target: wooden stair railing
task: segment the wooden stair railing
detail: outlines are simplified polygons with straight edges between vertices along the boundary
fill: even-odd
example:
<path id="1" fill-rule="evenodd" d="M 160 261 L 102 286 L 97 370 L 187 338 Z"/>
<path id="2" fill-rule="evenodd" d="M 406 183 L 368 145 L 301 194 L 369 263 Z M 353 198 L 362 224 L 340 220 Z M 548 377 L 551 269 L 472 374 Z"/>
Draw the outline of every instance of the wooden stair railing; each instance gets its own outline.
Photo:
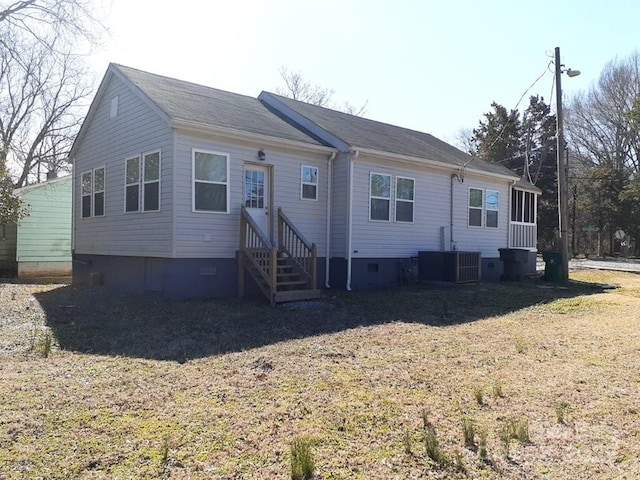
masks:
<path id="1" fill-rule="evenodd" d="M 309 244 L 280 209 L 278 213 L 278 246 L 273 245 L 251 217 L 244 207 L 241 207 L 240 246 L 238 257 L 238 295 L 245 296 L 244 273 L 246 269 L 272 305 L 281 302 L 319 298 L 320 292 L 317 288 L 317 250 L 314 244 Z"/>
<path id="2" fill-rule="evenodd" d="M 278 251 L 284 254 L 294 262 L 308 281 L 311 289 L 317 290 L 317 248 L 315 244 L 307 241 L 284 213 L 280 207 L 278 210 Z"/>

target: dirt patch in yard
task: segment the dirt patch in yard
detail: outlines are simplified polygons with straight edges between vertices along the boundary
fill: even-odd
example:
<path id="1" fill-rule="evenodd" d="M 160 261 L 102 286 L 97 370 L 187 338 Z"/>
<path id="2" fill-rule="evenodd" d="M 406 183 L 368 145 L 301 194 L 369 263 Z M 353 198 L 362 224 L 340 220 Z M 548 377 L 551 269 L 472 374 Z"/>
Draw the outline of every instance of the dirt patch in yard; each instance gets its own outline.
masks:
<path id="1" fill-rule="evenodd" d="M 640 375 L 637 368 L 640 358 L 640 277 L 616 272 L 580 271 L 572 275 L 583 282 L 567 289 L 545 288 L 536 283 L 501 283 L 437 289 L 422 285 L 377 293 L 333 292 L 319 303 L 272 308 L 260 300 L 241 301 L 236 299 L 190 302 L 167 302 L 159 298 L 63 285 L 0 284 L 0 391 L 3 413 L 0 417 L 0 479 L 45 478 L 247 478 L 290 478 L 290 443 L 300 435 L 310 440 L 317 479 L 497 478 L 640 478 L 640 406 Z M 436 438 L 440 457 L 425 447 L 429 434 Z M 463 423 L 472 430 L 470 446 L 464 446 Z M 618 284 L 618 289 L 603 291 L 594 284 Z"/>

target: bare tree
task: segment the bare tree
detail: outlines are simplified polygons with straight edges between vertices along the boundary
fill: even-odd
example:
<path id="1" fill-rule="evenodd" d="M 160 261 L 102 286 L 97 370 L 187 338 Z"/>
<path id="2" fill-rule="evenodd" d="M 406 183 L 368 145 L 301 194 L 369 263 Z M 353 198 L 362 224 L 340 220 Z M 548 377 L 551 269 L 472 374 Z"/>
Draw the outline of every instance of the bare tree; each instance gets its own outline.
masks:
<path id="1" fill-rule="evenodd" d="M 279 72 L 285 86 L 276 88 L 276 93 L 283 96 L 315 105 L 334 109 L 357 116 L 363 116 L 369 101 L 358 107 L 347 102 L 339 106 L 332 101 L 334 90 L 311 84 L 298 72 L 293 72 L 284 67 L 280 67 Z"/>
<path id="2" fill-rule="evenodd" d="M 45 47 L 31 49 L 29 56 L 23 55 L 20 63 L 14 62 L 11 54 L 6 51 L 0 52 L 0 92 L 4 93 L 0 98 L 0 162 L 10 162 L 18 172 L 15 187 L 25 186 L 41 168 L 47 171 L 57 172 L 64 169 L 66 158 L 80 123 L 79 107 L 82 100 L 89 96 L 90 90 L 83 78 L 84 69 L 76 64 L 73 57 L 69 55 L 59 55 L 51 56 Z"/>
<path id="3" fill-rule="evenodd" d="M 474 138 L 473 129 L 461 127 L 456 133 L 455 142 L 455 146 L 466 153 L 474 155 L 476 154 L 477 147 Z"/>
<path id="4" fill-rule="evenodd" d="M 107 31 L 95 19 L 91 12 L 92 0 L 22 0 L 0 5 L 0 168 L 16 172 L 14 186 L 19 187 L 38 180 L 41 169 L 55 172 L 65 169 L 67 153 L 77 132 L 84 109 L 83 101 L 91 92 L 90 80 L 82 56 L 85 48 L 94 45 L 99 32 Z"/>
<path id="5" fill-rule="evenodd" d="M 15 47 L 14 42 L 16 38 L 30 38 L 32 42 L 43 44 L 51 48 L 62 38 L 75 42 L 79 39 L 88 41 L 89 45 L 99 43 L 99 34 L 107 30 L 93 14 L 95 4 L 94 0 L 16 0 L 7 2 L 3 1 L 0 4 L 0 44 L 11 51 Z"/>
<path id="6" fill-rule="evenodd" d="M 597 83 L 587 92 L 575 96 L 568 104 L 566 122 L 571 145 L 578 150 L 578 155 L 587 166 L 605 166 L 614 170 L 629 173 L 640 172 L 640 137 L 629 116 L 640 93 L 640 53 L 636 52 L 627 58 L 619 61 L 615 60 L 606 65 L 601 74 Z"/>

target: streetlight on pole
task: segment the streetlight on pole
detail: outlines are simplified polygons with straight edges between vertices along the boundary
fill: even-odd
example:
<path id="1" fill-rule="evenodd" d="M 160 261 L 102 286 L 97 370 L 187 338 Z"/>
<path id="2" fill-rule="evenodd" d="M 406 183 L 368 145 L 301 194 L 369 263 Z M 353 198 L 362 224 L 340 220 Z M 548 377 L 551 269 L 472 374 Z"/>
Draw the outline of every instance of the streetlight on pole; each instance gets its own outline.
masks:
<path id="1" fill-rule="evenodd" d="M 568 69 L 562 70 L 563 65 L 560 62 L 560 50 L 558 46 L 555 49 L 555 68 L 556 100 L 557 114 L 556 112 L 557 128 L 556 136 L 557 138 L 557 165 L 558 187 L 559 232 L 559 238 L 561 258 L 561 265 L 562 283 L 568 283 L 568 240 L 567 236 L 568 228 L 568 187 L 566 165 L 563 154 L 564 148 L 563 121 L 561 79 L 561 74 L 566 72 L 569 77 L 574 77 L 580 74 L 580 71 Z"/>

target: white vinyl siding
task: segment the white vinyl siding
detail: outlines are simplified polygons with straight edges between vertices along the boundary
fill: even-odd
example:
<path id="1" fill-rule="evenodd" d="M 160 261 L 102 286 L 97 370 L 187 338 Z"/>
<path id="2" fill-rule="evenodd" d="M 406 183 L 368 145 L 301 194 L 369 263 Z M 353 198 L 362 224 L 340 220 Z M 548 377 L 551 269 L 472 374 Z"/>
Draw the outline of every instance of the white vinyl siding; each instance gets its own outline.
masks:
<path id="1" fill-rule="evenodd" d="M 74 248 L 76 253 L 125 256 L 171 257 L 173 249 L 172 241 L 174 216 L 172 172 L 174 168 L 174 132 L 164 118 L 133 89 L 127 87 L 114 75 L 103 85 L 104 93 L 92 107 L 93 115 L 88 117 L 83 136 L 74 154 L 74 167 L 76 172 L 86 172 L 104 166 L 105 174 L 104 210 L 106 214 L 100 221 L 82 221 L 82 173 L 74 177 L 74 214 L 77 220 L 74 224 Z M 148 211 L 144 215 L 126 213 L 126 159 L 134 158 L 143 152 L 150 153 L 161 150 L 159 206 L 159 211 Z M 110 119 L 111 99 L 118 95 L 118 115 Z M 189 172 L 190 155 L 188 153 L 181 167 Z M 142 209 L 142 186 L 139 187 L 139 209 Z"/>
<path id="2" fill-rule="evenodd" d="M 177 131 L 175 156 L 177 160 L 176 177 L 176 196 L 175 257 L 180 258 L 234 258 L 238 247 L 241 207 L 244 201 L 244 168 L 252 165 L 271 166 L 272 182 L 270 186 L 274 196 L 273 203 L 269 211 L 273 220 L 270 228 L 277 238 L 276 218 L 278 207 L 282 209 L 308 241 L 316 243 L 320 258 L 325 255 L 327 229 L 326 225 L 327 211 L 327 189 L 319 187 L 327 185 L 327 153 L 311 154 L 300 151 L 280 151 L 270 147 L 265 163 L 255 160 L 256 152 L 261 146 L 248 141 L 231 143 L 222 138 Z M 202 212 L 193 211 L 193 188 L 192 159 L 193 151 L 223 153 L 229 157 L 228 185 L 228 214 L 209 215 L 204 221 Z M 300 164 L 318 168 L 318 201 L 301 200 L 300 195 Z"/>
<path id="3" fill-rule="evenodd" d="M 194 212 L 200 212 L 229 213 L 229 154 L 211 151 L 193 149 L 192 153 L 193 157 L 192 167 L 193 175 L 193 200 L 192 207 Z"/>
<path id="4" fill-rule="evenodd" d="M 301 199 L 312 200 L 317 200 L 318 196 L 318 168 L 305 165 L 301 166 Z"/>
<path id="5" fill-rule="evenodd" d="M 469 185 L 482 190 L 487 189 L 497 191 L 502 201 L 509 192 L 510 181 L 467 174 L 464 183 L 451 182 L 451 171 L 432 167 L 395 163 L 390 160 L 374 158 L 362 153 L 354 163 L 351 256 L 355 258 L 409 258 L 424 250 L 449 250 L 453 248 L 462 251 L 481 252 L 483 258 L 495 258 L 499 256 L 498 248 L 508 247 L 508 212 L 503 204 L 498 213 L 498 228 L 468 228 Z M 414 223 L 400 222 L 373 222 L 369 220 L 370 171 L 391 176 L 394 181 L 398 177 L 414 179 Z M 338 216 L 350 202 L 333 203 L 332 216 Z M 453 243 L 451 237 L 451 228 L 452 212 L 453 216 Z M 342 225 L 334 221 L 334 229 Z M 453 212 L 451 210 L 451 199 L 453 193 Z M 343 174 L 339 173 L 335 179 L 341 179 Z M 392 192 L 392 199 L 396 198 Z"/>

